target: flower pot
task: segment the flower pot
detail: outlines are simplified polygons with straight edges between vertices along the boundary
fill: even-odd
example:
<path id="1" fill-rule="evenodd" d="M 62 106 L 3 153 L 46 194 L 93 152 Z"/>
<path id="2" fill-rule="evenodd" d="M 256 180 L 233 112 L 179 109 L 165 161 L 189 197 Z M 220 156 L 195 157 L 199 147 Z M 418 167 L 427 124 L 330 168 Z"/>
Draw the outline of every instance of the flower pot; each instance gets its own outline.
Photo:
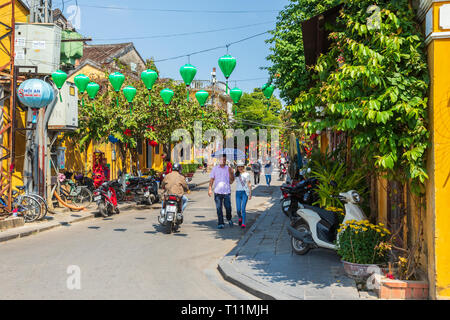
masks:
<path id="1" fill-rule="evenodd" d="M 344 269 L 344 270 L 348 276 L 356 280 L 363 281 L 367 279 L 374 271 L 373 267 L 381 268 L 381 266 L 373 264 L 361 264 L 351 263 L 346 261 L 342 261 Z"/>
<path id="2" fill-rule="evenodd" d="M 429 297 L 429 286 L 428 282 L 424 280 L 420 281 L 406 280 L 400 280 L 390 279 L 386 277 L 382 276 L 377 283 L 375 291 L 376 291 L 380 299 L 413 300 L 427 300 Z"/>

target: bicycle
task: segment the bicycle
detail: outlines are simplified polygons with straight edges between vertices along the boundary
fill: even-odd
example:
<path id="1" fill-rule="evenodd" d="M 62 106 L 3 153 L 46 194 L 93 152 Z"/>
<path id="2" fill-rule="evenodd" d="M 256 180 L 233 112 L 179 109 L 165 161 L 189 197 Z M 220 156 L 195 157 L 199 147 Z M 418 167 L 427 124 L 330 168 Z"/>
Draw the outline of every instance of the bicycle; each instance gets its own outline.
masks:
<path id="1" fill-rule="evenodd" d="M 41 215 L 41 206 L 40 202 L 31 196 L 27 195 L 23 195 L 13 189 L 12 193 L 13 199 L 11 207 L 12 207 L 12 211 L 10 212 L 6 210 L 8 197 L 0 197 L 0 208 L 2 205 L 3 214 L 0 215 L 13 216 L 23 216 L 25 222 L 32 222 L 38 219 Z"/>
<path id="2" fill-rule="evenodd" d="M 41 215 L 35 220 L 41 220 L 47 215 L 48 211 L 48 206 L 47 202 L 43 197 L 38 194 L 34 193 L 28 193 L 28 192 L 24 194 L 26 195 L 34 198 L 40 203 L 41 207 Z M 19 195 L 21 195 L 24 191 L 27 188 L 24 186 L 16 186 L 15 188 L 19 190 Z"/>
<path id="3" fill-rule="evenodd" d="M 60 186 L 62 185 L 58 183 L 59 195 L 64 202 L 68 202 L 67 199 L 77 207 L 81 207 L 88 208 L 92 204 L 93 196 L 92 192 L 85 186 L 77 186 L 76 183 L 71 180 L 67 180 L 63 183 L 69 185 L 70 190 L 68 191 Z"/>

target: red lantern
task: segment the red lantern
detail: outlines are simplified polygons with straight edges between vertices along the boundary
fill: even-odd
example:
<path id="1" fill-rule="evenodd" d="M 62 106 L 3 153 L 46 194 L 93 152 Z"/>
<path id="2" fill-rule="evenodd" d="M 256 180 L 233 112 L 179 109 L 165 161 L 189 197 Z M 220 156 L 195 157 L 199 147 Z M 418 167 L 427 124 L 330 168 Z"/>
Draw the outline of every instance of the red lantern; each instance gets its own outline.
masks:
<path id="1" fill-rule="evenodd" d="M 157 142 L 153 140 L 151 140 L 150 142 L 149 140 L 149 145 L 153 147 L 154 147 L 158 146 L 158 142 Z"/>
<path id="2" fill-rule="evenodd" d="M 130 129 L 126 129 L 124 132 L 125 135 L 127 136 L 131 136 L 132 134 Z"/>

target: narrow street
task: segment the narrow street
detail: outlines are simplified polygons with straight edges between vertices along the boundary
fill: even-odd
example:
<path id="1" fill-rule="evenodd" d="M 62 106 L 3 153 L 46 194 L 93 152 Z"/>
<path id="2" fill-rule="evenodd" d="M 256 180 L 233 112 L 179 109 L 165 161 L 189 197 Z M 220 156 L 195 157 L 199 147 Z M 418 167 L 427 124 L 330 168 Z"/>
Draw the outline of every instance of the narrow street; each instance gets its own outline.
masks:
<path id="1" fill-rule="evenodd" d="M 218 261 L 232 249 L 245 232 L 236 225 L 232 228 L 217 229 L 217 218 L 213 200 L 207 196 L 207 184 L 188 194 L 190 202 L 185 215 L 185 220 L 179 232 L 171 235 L 164 234 L 157 221 L 160 205 L 154 205 L 151 209 L 145 208 L 125 212 L 110 218 L 98 218 L 66 226 L 28 237 L 0 243 L 0 254 L 2 261 L 0 268 L 0 299 L 256 299 L 249 294 L 223 280 L 217 269 Z M 249 229 L 256 215 L 250 211 L 266 201 L 269 190 L 267 186 L 258 186 L 254 198 L 249 205 Z M 68 277 L 67 268 L 74 265 L 81 269 L 81 290 L 68 290 L 66 284 Z M 232 200 L 234 216 L 234 191 Z"/>

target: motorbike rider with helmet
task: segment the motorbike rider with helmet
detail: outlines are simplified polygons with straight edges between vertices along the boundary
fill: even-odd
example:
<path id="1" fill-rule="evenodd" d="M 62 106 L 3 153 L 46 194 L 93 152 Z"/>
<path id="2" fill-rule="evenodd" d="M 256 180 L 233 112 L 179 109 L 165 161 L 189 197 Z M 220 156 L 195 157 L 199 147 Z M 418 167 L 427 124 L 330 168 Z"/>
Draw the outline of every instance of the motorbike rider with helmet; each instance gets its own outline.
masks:
<path id="1" fill-rule="evenodd" d="M 181 174 L 182 168 L 181 164 L 175 163 L 172 168 L 172 172 L 166 175 L 162 182 L 161 186 L 165 189 L 165 194 L 171 194 L 176 195 L 181 197 L 182 201 L 182 213 L 185 209 L 187 207 L 188 199 L 184 194 L 185 192 L 189 193 L 190 191 L 185 177 Z M 164 202 L 162 206 L 164 209 Z"/>

